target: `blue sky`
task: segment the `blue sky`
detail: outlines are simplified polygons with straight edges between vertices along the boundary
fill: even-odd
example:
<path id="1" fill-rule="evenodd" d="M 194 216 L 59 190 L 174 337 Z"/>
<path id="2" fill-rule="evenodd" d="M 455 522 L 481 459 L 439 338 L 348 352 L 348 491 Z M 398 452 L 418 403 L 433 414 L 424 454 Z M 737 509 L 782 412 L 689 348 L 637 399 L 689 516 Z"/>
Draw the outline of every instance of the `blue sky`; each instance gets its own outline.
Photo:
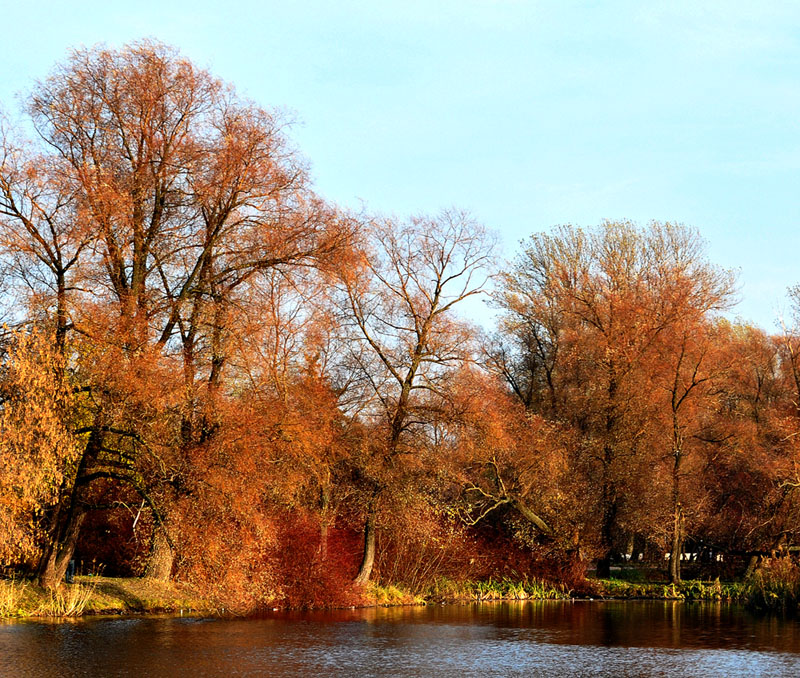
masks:
<path id="1" fill-rule="evenodd" d="M 244 2 L 240 1 L 76 2 L 0 0 L 0 13 L 6 28 L 0 47 L 0 103 L 13 114 L 19 111 L 15 94 L 23 93 L 72 47 L 105 42 L 114 46 L 149 36 L 173 45 L 262 105 L 290 109 L 300 122 L 290 134 L 311 162 L 318 191 L 339 204 L 401 215 L 461 206 L 502 234 L 506 255 L 512 255 L 520 239 L 559 223 L 595 225 L 603 219 L 672 220 L 696 226 L 708 241 L 712 261 L 740 271 L 742 300 L 735 312 L 771 331 L 785 305 L 785 288 L 800 281 L 800 3 L 792 2 L 596 2 L 489 0 Z"/>

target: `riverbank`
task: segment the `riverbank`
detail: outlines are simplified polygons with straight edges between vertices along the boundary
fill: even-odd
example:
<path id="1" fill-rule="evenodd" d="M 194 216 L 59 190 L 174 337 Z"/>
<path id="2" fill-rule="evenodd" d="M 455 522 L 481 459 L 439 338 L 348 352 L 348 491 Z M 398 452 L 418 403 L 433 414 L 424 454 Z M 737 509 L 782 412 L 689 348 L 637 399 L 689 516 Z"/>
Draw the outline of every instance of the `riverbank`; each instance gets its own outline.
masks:
<path id="1" fill-rule="evenodd" d="M 89 614 L 111 614 L 115 615 L 168 613 L 215 614 L 220 611 L 192 591 L 190 587 L 176 582 L 164 582 L 143 578 L 119 578 L 87 576 L 76 578 L 73 584 L 62 584 L 56 592 L 50 592 L 29 581 L 21 580 L 0 580 L 0 618 L 27 617 L 76 617 Z"/>
<path id="2" fill-rule="evenodd" d="M 781 596 L 753 582 L 731 582 L 688 580 L 675 585 L 663 582 L 632 582 L 619 579 L 586 579 L 583 589 L 576 591 L 535 579 L 519 581 L 505 578 L 497 580 L 459 582 L 443 579 L 423 593 L 414 593 L 394 585 L 369 584 L 361 595 L 361 606 L 368 607 L 504 601 L 590 599 L 601 600 L 662 600 L 717 601 L 743 603 L 756 607 L 789 609 L 797 603 L 790 595 Z M 124 615 L 171 613 L 215 616 L 228 613 L 225 607 L 206 600 L 189 586 L 178 582 L 164 582 L 143 578 L 86 577 L 77 577 L 74 584 L 63 584 L 56 593 L 47 591 L 29 581 L 0 579 L 0 618 L 43 617 L 74 617 L 99 614 Z"/>
<path id="3" fill-rule="evenodd" d="M 517 581 L 507 578 L 499 580 L 458 582 L 446 581 L 434 587 L 423 599 L 427 602 L 461 602 L 503 600 L 543 600 L 588 599 L 629 600 L 639 599 L 662 600 L 713 600 L 733 602 L 745 602 L 751 592 L 751 586 L 741 582 L 731 582 L 688 580 L 675 585 L 665 582 L 636 583 L 615 579 L 585 579 L 580 589 L 576 590 L 538 580 Z"/>

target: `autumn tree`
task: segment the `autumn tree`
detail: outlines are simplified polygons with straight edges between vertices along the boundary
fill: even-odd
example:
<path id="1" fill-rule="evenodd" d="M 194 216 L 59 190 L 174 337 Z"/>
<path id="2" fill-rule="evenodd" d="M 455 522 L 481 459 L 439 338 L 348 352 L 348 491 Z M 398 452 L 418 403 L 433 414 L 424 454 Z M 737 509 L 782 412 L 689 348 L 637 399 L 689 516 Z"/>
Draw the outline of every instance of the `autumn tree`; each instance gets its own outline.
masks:
<path id="1" fill-rule="evenodd" d="M 754 326 L 720 321 L 715 331 L 718 351 L 725 371 L 715 381 L 715 407 L 708 412 L 712 415 L 700 436 L 702 466 L 700 476 L 707 509 L 694 518 L 696 535 L 719 550 L 751 554 L 749 571 L 756 567 L 760 554 L 789 545 L 796 537 L 798 503 L 794 488 L 785 482 L 792 474 L 794 450 L 792 389 L 790 371 L 782 364 L 779 339 Z"/>
<path id="2" fill-rule="evenodd" d="M 790 546 L 796 542 L 800 504 L 798 500 L 797 413 L 798 337 L 796 316 L 781 321 L 779 333 L 771 336 L 759 328 L 742 323 L 723 325 L 720 341 L 727 365 L 726 376 L 720 386 L 720 403 L 709 447 L 712 458 L 714 507 L 706 529 L 724 547 L 751 552 L 749 573 L 758 565 L 759 554 Z M 796 309 L 796 289 L 790 289 L 790 297 Z"/>
<path id="3" fill-rule="evenodd" d="M 55 347 L 53 337 L 39 330 L 14 332 L 8 339 L 0 379 L 0 508 L 0 564 L 6 565 L 34 561 L 46 528 L 42 520 L 43 514 L 57 502 L 60 491 L 78 459 L 81 441 L 74 431 L 77 417 L 76 400 L 69 383 L 64 379 L 63 358 Z"/>
<path id="4" fill-rule="evenodd" d="M 230 337 L 243 296 L 258 272 L 307 264 L 336 250 L 343 242 L 341 222 L 309 189 L 303 164 L 288 144 L 280 117 L 237 96 L 235 91 L 162 44 L 144 41 L 116 50 L 101 48 L 76 50 L 33 90 L 26 107 L 43 144 L 38 148 L 4 138 L 0 207 L 5 226 L 2 245 L 9 260 L 20 261 L 21 277 L 50 292 L 55 302 L 42 308 L 55 319 L 57 343 L 66 347 L 68 332 L 81 336 L 86 365 L 109 364 L 109 356 L 122 363 L 121 373 L 140 376 L 172 365 L 183 372 L 183 398 L 172 450 L 161 449 L 157 463 L 143 443 L 135 417 L 115 422 L 120 410 L 105 397 L 119 391 L 104 386 L 97 370 L 92 368 L 91 403 L 84 459 L 85 478 L 114 473 L 141 463 L 157 475 L 141 479 L 168 497 L 167 487 L 177 488 L 189 454 L 215 430 L 213 404 L 225 368 Z M 168 577 L 172 557 L 167 520 L 158 520 L 152 575 Z M 118 456 L 101 464 L 98 450 L 118 449 Z M 164 389 L 152 402 L 175 402 Z M 78 520 L 79 510 L 65 512 Z M 167 411 L 161 419 L 175 421 Z"/>
<path id="5" fill-rule="evenodd" d="M 706 262 L 700 240 L 694 231 L 677 225 L 653 223 L 643 230 L 630 223 L 607 222 L 588 232 L 571 226 L 558 227 L 552 234 L 535 234 L 504 276 L 497 303 L 506 311 L 503 326 L 509 348 L 492 352 L 491 361 L 526 405 L 556 421 L 570 422 L 584 439 L 585 471 L 592 475 L 599 523 L 597 530 L 598 576 L 607 576 L 622 517 L 633 496 L 629 490 L 632 481 L 645 472 L 648 431 L 651 424 L 649 364 L 666 330 L 685 318 L 688 313 L 707 313 L 723 306 L 731 283 L 730 276 Z"/>
<path id="6" fill-rule="evenodd" d="M 686 514 L 693 515 L 700 507 L 687 502 L 688 495 L 687 484 L 696 486 L 702 475 L 697 462 L 703 463 L 702 448 L 711 435 L 713 412 L 718 406 L 717 399 L 726 368 L 718 349 L 719 335 L 714 325 L 702 315 L 687 313 L 677 325 L 664 334 L 659 353 L 652 364 L 656 371 L 653 382 L 657 389 L 655 396 L 662 407 L 664 438 L 669 440 L 665 457 L 669 464 L 670 490 L 670 528 L 669 549 L 670 553 L 669 576 L 673 584 L 681 580 L 681 559 L 686 535 Z M 703 503 L 703 497 L 695 497 L 695 504 Z"/>
<path id="7" fill-rule="evenodd" d="M 363 395 L 359 415 L 372 423 L 375 431 L 371 446 L 358 471 L 366 493 L 364 552 L 356 582 L 365 583 L 371 575 L 375 553 L 375 529 L 381 499 L 402 468 L 416 452 L 415 436 L 422 435 L 427 419 L 425 394 L 439 393 L 447 370 L 469 359 L 469 329 L 453 315 L 457 304 L 481 292 L 488 274 L 486 268 L 491 262 L 493 240 L 486 230 L 462 212 L 448 211 L 433 217 L 415 217 L 401 224 L 391 220 L 376 221 L 367 226 L 359 260 L 340 272 L 339 281 L 344 326 L 350 329 L 347 360 L 354 376 L 351 389 L 360 388 Z"/>

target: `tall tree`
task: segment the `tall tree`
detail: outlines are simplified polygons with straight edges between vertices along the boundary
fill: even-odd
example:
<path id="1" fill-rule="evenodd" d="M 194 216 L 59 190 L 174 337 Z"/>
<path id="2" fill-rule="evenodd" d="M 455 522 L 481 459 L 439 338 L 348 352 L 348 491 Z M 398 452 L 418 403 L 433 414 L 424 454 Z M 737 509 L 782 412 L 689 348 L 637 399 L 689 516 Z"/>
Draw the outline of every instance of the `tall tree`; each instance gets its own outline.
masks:
<path id="1" fill-rule="evenodd" d="M 53 290 L 55 302 L 44 310 L 55 315 L 56 341 L 65 347 L 70 330 L 84 337 L 81 356 L 92 375 L 91 394 L 90 422 L 81 424 L 87 438 L 77 484 L 86 483 L 102 474 L 144 482 L 136 463 L 160 472 L 146 480 L 162 487 L 178 486 L 179 470 L 193 445 L 201 444 L 216 427 L 207 405 L 222 382 L 230 336 L 242 301 L 257 272 L 310 264 L 336 250 L 347 236 L 341 220 L 310 191 L 303 164 L 288 144 L 280 117 L 241 98 L 230 88 L 162 44 L 144 41 L 116 50 L 101 48 L 76 50 L 34 89 L 27 106 L 43 148 L 5 142 L 0 169 L 0 211 L 8 225 L 1 244 L 10 258 L 26 258 L 22 278 L 42 280 L 40 285 Z M 114 354 L 124 374 L 144 376 L 154 366 L 180 365 L 184 378 L 184 402 L 174 449 L 154 463 L 146 460 L 148 445 L 130 443 L 141 437 L 133 408 L 129 406 L 121 424 L 116 385 L 106 387 L 96 367 Z M 82 511 L 73 504 L 54 536 L 50 561 L 70 555 L 63 536 L 75 533 Z M 172 557 L 163 554 L 171 540 L 162 528 L 156 538 L 162 554 L 154 574 L 167 577 Z M 165 392 L 151 402 L 170 402 L 172 397 Z M 63 500 L 69 504 L 75 493 L 65 488 Z M 48 586 L 60 578 L 57 571 L 46 578 Z"/>
<path id="2" fill-rule="evenodd" d="M 726 368 L 717 349 L 719 337 L 711 322 L 701 316 L 687 313 L 680 323 L 664 335 L 660 351 L 653 364 L 655 371 L 653 383 L 659 389 L 655 396 L 658 402 L 663 404 L 663 412 L 666 416 L 663 422 L 664 439 L 669 441 L 667 447 L 669 451 L 665 456 L 670 466 L 670 561 L 669 574 L 672 584 L 681 580 L 681 561 L 686 533 L 686 512 L 693 513 L 693 506 L 686 507 L 686 482 L 695 484 L 699 477 L 696 465 L 687 465 L 698 457 L 711 418 L 710 413 L 716 406 L 716 399 Z"/>
<path id="3" fill-rule="evenodd" d="M 596 492 L 598 575 L 607 577 L 621 518 L 632 495 L 627 489 L 644 463 L 646 433 L 650 427 L 649 364 L 666 330 L 682 321 L 688 313 L 701 314 L 723 307 L 730 293 L 732 277 L 708 263 L 696 232 L 678 225 L 653 223 L 643 230 L 631 223 L 606 222 L 589 232 L 570 226 L 558 227 L 552 234 L 533 235 L 524 251 L 503 276 L 498 302 L 505 311 L 504 330 L 516 352 L 494 353 L 493 364 L 503 372 L 513 389 L 528 406 L 557 421 L 571 422 L 585 439 L 584 455 Z"/>
<path id="4" fill-rule="evenodd" d="M 469 329 L 454 316 L 456 305 L 481 292 L 488 275 L 486 268 L 491 262 L 493 239 L 483 227 L 461 212 L 448 211 L 433 218 L 417 217 L 403 223 L 375 221 L 366 228 L 359 261 L 340 272 L 339 282 L 345 326 L 350 328 L 349 363 L 365 397 L 360 414 L 373 422 L 376 435 L 359 473 L 366 490 L 364 553 L 356 581 L 363 584 L 370 579 L 375 555 L 375 532 L 380 500 L 394 476 L 399 474 L 404 460 L 415 454 L 414 436 L 420 434 L 427 422 L 425 393 L 439 393 L 447 370 L 469 359 Z"/>

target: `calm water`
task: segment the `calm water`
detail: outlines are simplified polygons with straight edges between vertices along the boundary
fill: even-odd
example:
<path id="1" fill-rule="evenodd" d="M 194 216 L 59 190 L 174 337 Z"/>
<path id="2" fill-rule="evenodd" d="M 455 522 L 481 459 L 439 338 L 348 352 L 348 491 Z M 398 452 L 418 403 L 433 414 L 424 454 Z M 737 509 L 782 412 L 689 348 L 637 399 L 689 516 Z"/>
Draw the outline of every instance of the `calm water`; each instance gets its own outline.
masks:
<path id="1" fill-rule="evenodd" d="M 544 602 L 356 610 L 316 613 L 277 613 L 257 619 L 203 620 L 172 618 L 91 619 L 70 623 L 6 623 L 0 626 L 0 676 L 68 677 L 73 676 L 326 676 L 432 676 L 439 678 L 462 676 L 692 676 L 800 676 L 800 621 L 754 616 L 733 605 L 660 602 L 585 602 Z"/>

